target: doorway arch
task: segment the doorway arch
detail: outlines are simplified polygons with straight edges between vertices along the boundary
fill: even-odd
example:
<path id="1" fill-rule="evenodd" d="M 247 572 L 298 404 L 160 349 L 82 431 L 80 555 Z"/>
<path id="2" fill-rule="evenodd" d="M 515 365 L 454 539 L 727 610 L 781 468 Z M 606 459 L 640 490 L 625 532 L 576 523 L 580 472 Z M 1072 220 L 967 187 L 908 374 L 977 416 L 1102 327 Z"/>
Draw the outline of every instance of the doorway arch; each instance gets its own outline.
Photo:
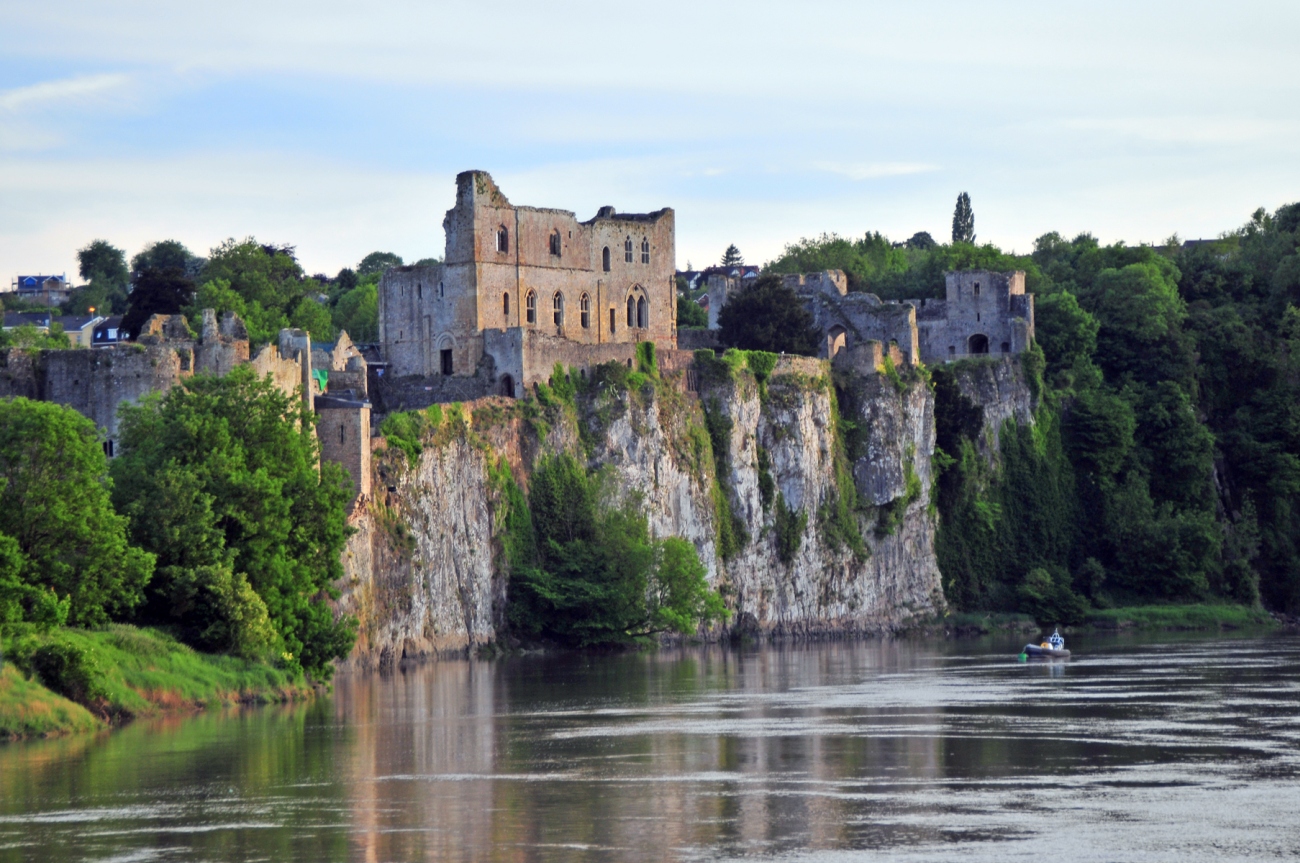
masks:
<path id="1" fill-rule="evenodd" d="M 989 339 L 987 335 L 981 334 L 974 334 L 968 338 L 968 353 L 973 355 L 978 354 L 989 354 Z"/>

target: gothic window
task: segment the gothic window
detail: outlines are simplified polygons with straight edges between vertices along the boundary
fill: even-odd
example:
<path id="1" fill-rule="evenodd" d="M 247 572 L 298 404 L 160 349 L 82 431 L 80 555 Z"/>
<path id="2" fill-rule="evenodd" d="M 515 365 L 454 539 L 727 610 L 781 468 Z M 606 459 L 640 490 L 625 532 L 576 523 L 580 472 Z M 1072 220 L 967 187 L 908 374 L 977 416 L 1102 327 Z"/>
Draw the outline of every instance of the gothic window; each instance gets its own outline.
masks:
<path id="1" fill-rule="evenodd" d="M 508 292 L 503 295 L 503 314 L 508 321 L 510 310 L 510 296 Z"/>
<path id="2" fill-rule="evenodd" d="M 636 326 L 635 308 L 635 298 L 629 295 L 627 302 L 626 316 L 627 320 L 626 323 L 629 328 Z"/>
<path id="3" fill-rule="evenodd" d="M 588 294 L 585 293 L 580 296 L 580 319 L 581 327 L 585 329 L 589 328 L 590 324 L 590 299 Z"/>
<path id="4" fill-rule="evenodd" d="M 504 253 L 509 251 L 509 241 L 508 230 L 503 224 L 497 229 L 496 244 L 496 251 Z"/>
<path id="5" fill-rule="evenodd" d="M 550 255 L 558 257 L 561 255 L 561 236 L 559 230 L 553 230 L 550 236 Z"/>
<path id="6" fill-rule="evenodd" d="M 644 297 L 637 298 L 637 326 L 640 328 L 646 328 L 648 325 L 647 305 Z"/>
<path id="7" fill-rule="evenodd" d="M 526 295 L 526 322 L 529 324 L 536 324 L 536 293 L 531 291 Z"/>
<path id="8" fill-rule="evenodd" d="M 627 236 L 625 240 L 624 248 L 625 252 L 625 262 L 629 263 L 633 263 L 633 245 L 631 237 Z"/>
<path id="9" fill-rule="evenodd" d="M 641 264 L 650 264 L 650 245 L 647 238 L 643 238 L 641 244 Z"/>
<path id="10" fill-rule="evenodd" d="M 562 293 L 557 291 L 554 295 L 553 300 L 553 321 L 556 326 L 562 326 L 564 322 L 564 303 Z"/>
<path id="11" fill-rule="evenodd" d="M 611 268 L 611 256 L 609 247 L 603 247 L 602 260 L 603 271 L 609 272 Z"/>

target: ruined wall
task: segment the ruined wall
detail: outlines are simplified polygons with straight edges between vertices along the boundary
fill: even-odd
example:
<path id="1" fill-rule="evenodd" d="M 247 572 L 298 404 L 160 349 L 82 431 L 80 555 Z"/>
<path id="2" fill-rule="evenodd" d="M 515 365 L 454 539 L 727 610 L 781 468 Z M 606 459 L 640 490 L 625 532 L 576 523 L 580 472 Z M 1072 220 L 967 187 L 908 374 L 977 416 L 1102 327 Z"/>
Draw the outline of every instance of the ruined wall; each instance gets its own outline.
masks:
<path id="1" fill-rule="evenodd" d="M 356 517 L 359 531 L 349 542 L 342 607 L 361 616 L 362 636 L 353 661 L 361 664 L 463 650 L 498 638 L 503 623 L 505 580 L 493 513 L 498 497 L 488 472 L 488 463 L 501 456 L 525 487 L 530 466 L 541 450 L 566 450 L 616 472 L 616 487 L 643 500 L 653 536 L 683 536 L 695 545 L 712 583 L 722 589 L 735 613 L 732 628 L 764 634 L 815 638 L 890 631 L 943 606 L 933 549 L 934 519 L 928 508 L 933 448 L 933 399 L 924 381 L 897 382 L 875 372 L 855 376 L 843 370 L 845 402 L 862 432 L 850 453 L 836 429 L 830 365 L 824 361 L 785 357 L 762 388 L 749 372 L 700 374 L 698 399 L 676 378 L 634 393 L 606 390 L 579 396 L 577 413 L 548 417 L 549 436 L 543 445 L 535 436 L 535 428 L 519 419 L 517 402 L 497 398 L 464 405 L 474 419 L 474 434 L 443 431 L 427 445 L 416 466 L 408 469 L 390 453 L 375 461 L 374 502 Z M 705 430 L 705 407 L 729 424 L 727 465 L 722 487 L 749 540 L 730 560 L 720 558 L 713 459 L 697 445 Z M 808 515 L 795 555 L 783 563 L 778 552 L 776 506 L 762 500 L 759 446 L 766 450 L 771 478 L 785 506 Z M 837 475 L 858 495 L 862 507 L 852 516 L 865 542 L 860 556 L 829 535 L 823 514 L 845 490 Z M 580 446 L 577 423 L 584 424 L 590 450 Z M 675 353 L 665 365 L 684 366 Z"/>

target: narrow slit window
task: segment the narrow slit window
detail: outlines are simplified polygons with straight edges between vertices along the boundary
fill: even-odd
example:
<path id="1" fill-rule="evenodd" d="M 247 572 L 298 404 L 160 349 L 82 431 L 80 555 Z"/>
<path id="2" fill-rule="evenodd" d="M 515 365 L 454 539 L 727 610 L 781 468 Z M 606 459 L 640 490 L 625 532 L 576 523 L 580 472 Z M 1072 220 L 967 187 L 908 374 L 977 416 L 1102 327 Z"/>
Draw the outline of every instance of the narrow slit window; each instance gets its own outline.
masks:
<path id="1" fill-rule="evenodd" d="M 602 253 L 602 263 L 603 271 L 609 272 L 611 268 L 611 255 L 609 247 L 604 247 Z"/>
<path id="2" fill-rule="evenodd" d="M 609 331 L 612 335 L 616 330 L 616 312 L 614 308 L 609 308 Z"/>
<path id="3" fill-rule="evenodd" d="M 526 297 L 526 322 L 529 324 L 536 324 L 536 297 L 535 292 L 530 291 Z"/>
<path id="4" fill-rule="evenodd" d="M 627 300 L 626 317 L 626 322 L 628 327 L 631 328 L 635 326 L 635 300 L 633 297 L 629 296 Z"/>
<path id="5" fill-rule="evenodd" d="M 505 253 L 509 251 L 509 233 L 507 228 L 503 225 L 498 228 L 497 233 L 496 247 L 498 252 Z"/>
<path id="6" fill-rule="evenodd" d="M 554 230 L 550 236 L 550 255 L 560 258 L 562 249 L 561 242 L 561 236 L 559 230 Z"/>
<path id="7" fill-rule="evenodd" d="M 510 314 L 510 295 L 506 292 L 503 296 L 503 314 L 507 320 Z"/>
<path id="8" fill-rule="evenodd" d="M 584 293 L 580 298 L 580 324 L 583 329 L 588 329 L 590 325 L 590 296 Z"/>
<path id="9" fill-rule="evenodd" d="M 556 292 L 553 297 L 553 319 L 555 326 L 562 326 L 564 322 L 564 304 L 562 292 Z"/>
<path id="10" fill-rule="evenodd" d="M 637 326 L 640 328 L 646 328 L 648 325 L 648 319 L 647 304 L 644 297 L 637 298 Z"/>

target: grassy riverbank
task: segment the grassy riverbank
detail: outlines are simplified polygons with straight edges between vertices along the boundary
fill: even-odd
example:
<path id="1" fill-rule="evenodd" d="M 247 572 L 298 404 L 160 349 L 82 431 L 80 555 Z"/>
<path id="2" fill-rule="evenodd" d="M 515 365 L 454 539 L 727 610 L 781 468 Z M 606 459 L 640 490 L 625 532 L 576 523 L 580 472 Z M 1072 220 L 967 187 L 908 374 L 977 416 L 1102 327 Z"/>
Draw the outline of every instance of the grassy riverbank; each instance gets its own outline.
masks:
<path id="1" fill-rule="evenodd" d="M 1112 631 L 1119 630 L 1203 630 L 1277 627 L 1279 623 L 1266 612 L 1254 607 L 1226 604 L 1193 604 L 1189 605 L 1153 605 L 1091 610 L 1083 623 L 1061 628 L 1066 632 Z M 953 635 L 979 635 L 994 632 L 1037 632 L 1043 629 L 1030 615 L 995 612 L 963 612 L 950 615 L 942 620 L 940 626 Z"/>
<path id="2" fill-rule="evenodd" d="M 313 691 L 304 678 L 264 663 L 199 653 L 160 631 L 115 624 L 99 630 L 57 629 L 47 633 L 28 630 L 6 635 L 3 642 L 5 662 L 0 674 L 0 739 L 92 730 L 169 710 L 197 709 L 221 704 L 277 702 L 306 697 Z"/>

